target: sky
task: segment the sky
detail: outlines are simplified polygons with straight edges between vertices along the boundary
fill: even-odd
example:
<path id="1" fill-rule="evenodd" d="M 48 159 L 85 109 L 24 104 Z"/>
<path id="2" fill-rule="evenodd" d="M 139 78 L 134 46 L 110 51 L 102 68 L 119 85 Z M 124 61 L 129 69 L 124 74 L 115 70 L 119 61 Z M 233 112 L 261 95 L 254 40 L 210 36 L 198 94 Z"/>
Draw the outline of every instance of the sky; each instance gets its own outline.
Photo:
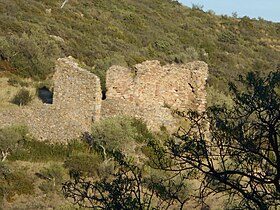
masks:
<path id="1" fill-rule="evenodd" d="M 239 17 L 247 16 L 251 18 L 256 18 L 260 17 L 266 20 L 269 20 L 275 22 L 280 22 L 280 0 L 179 0 L 182 4 L 187 6 L 191 8 L 193 4 L 203 6 L 203 10 L 205 11 L 209 10 L 213 10 L 217 15 L 226 14 L 231 16 L 235 11 Z"/>

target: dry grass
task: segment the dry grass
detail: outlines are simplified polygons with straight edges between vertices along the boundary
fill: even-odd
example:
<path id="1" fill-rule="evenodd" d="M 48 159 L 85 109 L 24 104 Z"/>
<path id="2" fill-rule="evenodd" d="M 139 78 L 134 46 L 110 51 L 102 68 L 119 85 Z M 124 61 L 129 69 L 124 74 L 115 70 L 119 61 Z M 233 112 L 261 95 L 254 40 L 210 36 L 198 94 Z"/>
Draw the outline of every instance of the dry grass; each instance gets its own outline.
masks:
<path id="1" fill-rule="evenodd" d="M 280 39 L 263 38 L 262 38 L 261 37 L 260 42 L 262 42 L 266 44 L 266 45 L 279 52 L 280 52 Z"/>
<path id="2" fill-rule="evenodd" d="M 8 78 L 0 78 L 0 109 L 3 109 L 11 107 L 16 105 L 14 105 L 10 103 L 9 102 L 16 93 L 18 90 L 18 88 L 13 86 L 8 85 Z"/>
<path id="3" fill-rule="evenodd" d="M 14 168 L 24 170 L 29 178 L 34 179 L 35 189 L 35 193 L 30 195 L 15 195 L 12 201 L 9 202 L 5 201 L 1 207 L 4 209 L 15 209 L 20 210 L 27 209 L 31 210 L 44 209 L 75 209 L 63 196 L 60 190 L 47 193 L 44 192 L 39 189 L 39 185 L 43 182 L 46 181 L 39 178 L 34 174 L 40 171 L 51 166 L 54 162 L 48 162 L 45 163 L 39 162 L 17 161 L 10 161 L 9 164 L 11 168 Z M 55 162 L 57 164 L 62 165 L 64 162 Z M 64 175 L 68 177 L 67 173 Z"/>
<path id="4" fill-rule="evenodd" d="M 15 108 L 18 106 L 10 102 L 17 92 L 22 88 L 20 85 L 16 85 L 14 86 L 9 84 L 8 82 L 9 78 L 7 77 L 0 77 L 0 110 L 6 109 Z M 24 81 L 29 84 L 31 84 L 27 87 L 24 87 L 29 90 L 35 100 L 34 99 L 34 103 L 37 103 L 38 101 L 36 95 L 36 89 L 31 81 L 27 80 Z"/>

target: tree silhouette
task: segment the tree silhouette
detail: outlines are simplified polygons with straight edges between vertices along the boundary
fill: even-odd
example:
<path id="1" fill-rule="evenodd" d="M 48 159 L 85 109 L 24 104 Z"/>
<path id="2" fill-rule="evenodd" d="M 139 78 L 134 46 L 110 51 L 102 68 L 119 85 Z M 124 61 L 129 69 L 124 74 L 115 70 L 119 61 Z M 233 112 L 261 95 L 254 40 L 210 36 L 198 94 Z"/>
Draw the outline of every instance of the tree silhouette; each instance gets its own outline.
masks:
<path id="1" fill-rule="evenodd" d="M 188 114 L 180 113 L 186 117 L 193 123 L 189 130 L 180 129 L 174 137 L 168 141 L 167 146 L 166 155 L 173 160 L 173 165 L 166 168 L 166 170 L 180 171 L 195 170 L 204 176 L 201 186 L 200 196 L 202 199 L 212 194 L 219 194 L 229 196 L 229 202 L 235 202 L 235 209 L 259 209 L 264 210 L 280 208 L 280 139 L 279 135 L 280 131 L 280 99 L 279 95 L 280 87 L 280 71 L 270 73 L 267 77 L 262 77 L 256 73 L 250 73 L 244 78 L 240 76 L 239 81 L 241 82 L 239 88 L 233 83 L 230 84 L 230 89 L 233 94 L 234 104 L 232 108 L 220 107 L 210 107 L 204 116 L 190 111 Z M 240 91 L 242 87 L 246 91 Z"/>
<path id="2" fill-rule="evenodd" d="M 182 192 L 186 192 L 186 180 L 191 176 L 201 180 L 199 197 L 204 209 L 208 207 L 204 203 L 204 199 L 210 195 L 217 194 L 226 196 L 230 208 L 236 209 L 263 210 L 278 209 L 280 205 L 280 101 L 279 93 L 280 89 L 280 71 L 270 73 L 267 77 L 263 77 L 256 73 L 248 73 L 245 78 L 240 76 L 238 88 L 232 82 L 230 86 L 234 103 L 232 107 L 218 106 L 210 107 L 203 115 L 195 112 L 178 113 L 192 122 L 188 130 L 180 128 L 176 134 L 163 145 L 153 140 L 148 143 L 152 152 L 150 158 L 151 166 L 174 175 L 165 180 L 156 180 L 144 175 L 142 170 L 129 161 L 119 152 L 113 152 L 112 155 L 116 162 L 115 172 L 109 176 L 90 181 L 78 175 L 63 185 L 63 191 L 65 196 L 72 199 L 77 205 L 99 209 L 166 209 L 170 208 L 183 209 L 190 196 L 182 196 Z M 175 181 L 176 177 L 179 182 Z"/>
<path id="3" fill-rule="evenodd" d="M 89 180 L 82 176 L 78 173 L 73 176 L 73 180 L 69 180 L 63 184 L 63 194 L 68 198 L 72 199 L 73 203 L 83 207 L 106 210 L 138 210 L 161 209 L 168 209 L 172 206 L 176 206 L 176 209 L 182 209 L 185 203 L 190 198 L 187 196 L 177 195 L 186 187 L 183 182 L 183 177 L 176 182 L 170 179 L 164 180 L 158 180 L 151 177 L 144 176 L 140 167 L 136 166 L 129 161 L 127 159 L 121 152 L 116 151 L 111 154 L 116 161 L 116 172 L 106 177 L 102 177 L 96 181 Z"/>

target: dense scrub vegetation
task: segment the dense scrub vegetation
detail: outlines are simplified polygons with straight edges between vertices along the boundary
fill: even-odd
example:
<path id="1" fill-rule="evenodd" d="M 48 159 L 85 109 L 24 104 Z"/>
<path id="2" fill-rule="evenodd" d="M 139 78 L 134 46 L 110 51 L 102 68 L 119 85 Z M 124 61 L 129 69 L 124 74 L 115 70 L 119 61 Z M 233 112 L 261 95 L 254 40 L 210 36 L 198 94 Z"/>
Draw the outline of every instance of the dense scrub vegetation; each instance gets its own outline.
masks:
<path id="1" fill-rule="evenodd" d="M 167 0 L 142 1 L 130 0 L 96 0 L 68 1 L 61 10 L 62 0 L 44 0 L 40 1 L 30 0 L 0 0 L 0 75 L 9 76 L 9 85 L 27 87 L 32 83 L 22 77 L 45 81 L 53 73 L 55 60 L 59 57 L 71 55 L 79 60 L 81 65 L 100 76 L 104 86 L 105 72 L 113 64 L 130 66 L 148 59 L 157 59 L 164 63 L 182 63 L 199 59 L 208 63 L 210 72 L 208 93 L 211 101 L 227 102 L 228 107 L 236 107 L 238 100 L 231 100 L 227 95 L 227 82 L 238 74 L 254 70 L 262 73 L 271 70 L 279 69 L 280 51 L 280 24 L 274 23 L 268 21 L 224 16 L 217 16 L 211 12 L 204 12 L 199 7 L 187 8 L 175 1 Z M 184 206 L 191 197 L 192 186 L 185 179 L 201 178 L 198 174 L 201 164 L 205 158 L 212 159 L 203 153 L 209 149 L 203 138 L 190 139 L 188 135 L 177 136 L 176 141 L 166 133 L 154 134 L 150 133 L 142 122 L 134 119 L 120 117 L 113 119 L 108 119 L 95 126 L 91 133 L 85 133 L 82 139 L 71 142 L 67 145 L 51 144 L 34 140 L 23 126 L 12 127 L 0 130 L 1 161 L 0 166 L 0 209 L 76 209 L 66 202 L 62 196 L 61 187 L 64 182 L 64 195 L 75 199 L 71 193 L 88 183 L 89 189 L 96 189 L 108 197 L 97 203 L 110 210 L 114 204 L 130 208 L 132 205 L 143 209 L 153 207 L 163 208 L 173 204 L 175 209 Z M 241 146 L 239 141 L 230 141 L 236 145 L 217 143 L 224 148 L 229 146 L 241 148 L 242 156 L 234 155 L 230 162 L 224 161 L 228 154 L 222 155 L 221 168 L 235 167 L 245 173 L 249 166 L 256 167 L 251 162 L 257 162 L 263 173 L 257 176 L 276 180 L 277 186 L 262 198 L 255 190 L 242 193 L 253 195 L 251 200 L 239 194 L 226 184 L 236 181 L 236 174 L 219 177 L 220 168 L 213 174 L 206 174 L 206 182 L 205 192 L 210 193 L 220 190 L 231 192 L 234 198 L 231 204 L 238 209 L 250 208 L 258 210 L 258 205 L 269 206 L 280 206 L 274 201 L 279 199 L 279 164 L 275 166 L 275 159 L 280 157 L 279 150 L 272 151 L 264 136 L 258 134 L 258 126 L 253 133 L 248 130 L 244 133 L 238 128 L 251 123 L 239 118 L 229 122 L 242 124 L 235 127 L 228 127 L 228 123 L 217 134 L 226 135 L 230 132 L 246 140 Z M 272 105 L 277 105 L 271 116 L 276 122 L 277 139 L 275 145 L 279 143 L 279 86 L 271 98 L 261 101 L 269 111 Z M 173 172 L 168 167 L 172 163 L 182 160 L 186 155 L 196 158 L 192 165 L 183 161 L 181 165 L 191 167 L 191 171 L 184 170 L 176 171 L 177 177 L 172 176 Z M 258 161 L 263 152 L 256 148 L 267 148 L 265 157 L 271 165 Z M 262 188 L 256 180 L 255 167 L 249 183 Z M 22 92 L 14 100 L 15 104 L 24 105 L 22 98 L 26 98 Z M 124 195 L 125 200 L 110 196 L 116 192 Z M 241 99 L 246 101 L 253 94 L 241 95 Z M 248 135 L 255 135 L 256 142 L 248 141 Z M 262 91 L 256 96 L 265 97 L 270 95 Z M 131 197 L 129 193 L 142 192 L 135 197 Z M 145 200 L 150 199 L 151 202 L 141 203 L 141 199 Z M 79 200 L 78 204 L 85 205 L 84 200 Z M 273 98 L 274 104 L 265 103 Z M 107 199 L 113 199 L 106 207 Z M 165 142 L 169 142 L 170 147 L 166 148 Z M 246 157 L 240 163 L 239 157 Z M 128 191 L 124 191 L 124 187 L 130 187 Z M 277 172 L 275 177 L 270 171 Z M 218 117 L 225 113 L 220 111 Z M 279 85 L 279 75 L 276 80 Z M 264 114 L 260 111 L 260 118 Z"/>
<path id="2" fill-rule="evenodd" d="M 198 199 L 202 209 L 230 209 L 271 210 L 280 208 L 280 144 L 279 140 L 280 134 L 280 100 L 279 96 L 280 78 L 280 71 L 270 73 L 265 79 L 256 73 L 249 73 L 245 78 L 241 77 L 238 85 L 231 83 L 230 88 L 234 100 L 233 107 L 217 106 L 209 107 L 206 113 L 200 114 L 193 112 L 179 114 L 191 121 L 191 125 L 189 129 L 182 128 L 174 135 L 164 141 L 154 138 L 147 138 L 146 140 L 150 153 L 146 153 L 149 157 L 145 164 L 156 171 L 156 176 L 146 172 L 144 167 L 140 164 L 135 164 L 119 152 L 113 150 L 110 154 L 116 162 L 115 170 L 111 172 L 110 176 L 104 176 L 99 180 L 86 179 L 82 176 L 77 176 L 63 184 L 64 194 L 76 204 L 102 210 L 117 209 L 137 209 L 141 210 L 158 209 L 190 209 L 187 201 Z M 188 185 L 188 181 L 194 182 L 200 180 L 196 193 L 189 194 L 192 187 Z M 211 196 L 215 196 L 216 202 L 227 200 L 219 206 L 211 204 L 206 200 Z M 240 90 L 241 85 L 245 85 L 245 91 Z M 166 176 L 160 176 L 161 173 L 167 173 Z M 94 141 L 90 142 L 92 146 Z"/>
<path id="3" fill-rule="evenodd" d="M 13 0 L 9 1 L 0 0 L 0 70 L 10 70 L 19 75 L 36 78 L 45 78 L 52 72 L 55 59 L 61 56 L 71 55 L 81 61 L 81 64 L 86 66 L 101 77 L 104 81 L 105 72 L 112 64 L 128 65 L 130 66 L 148 59 L 157 59 L 164 63 L 175 62 L 179 63 L 197 59 L 206 61 L 210 68 L 210 77 L 209 82 L 217 89 L 224 91 L 229 78 L 233 78 L 240 73 L 255 70 L 259 71 L 274 70 L 279 63 L 280 56 L 279 39 L 280 25 L 263 20 L 252 20 L 247 17 L 239 18 L 232 18 L 225 16 L 217 16 L 210 12 L 203 12 L 199 7 L 187 8 L 175 1 L 165 0 L 150 1 L 146 0 L 141 1 L 125 0 L 120 1 L 114 0 L 103 1 L 99 0 L 93 1 L 86 0 L 80 1 L 70 1 L 61 9 L 62 1 L 55 0 L 41 1 L 30 0 L 22 1 Z"/>
<path id="4" fill-rule="evenodd" d="M 26 127 L 22 126 L 9 127 L 0 130 L 0 148 L 3 155 L 0 165 L 0 203 L 4 209 L 16 208 L 41 209 L 49 207 L 61 209 L 74 209 L 70 201 L 81 207 L 100 207 L 98 209 L 159 209 L 184 209 L 195 208 L 190 204 L 200 205 L 201 209 L 237 209 L 268 210 L 279 207 L 279 175 L 280 171 L 279 162 L 280 153 L 279 148 L 279 106 L 279 97 L 280 71 L 270 73 L 267 77 L 262 77 L 256 73 L 249 73 L 245 78 L 241 77 L 237 87 L 233 82 L 230 87 L 233 98 L 232 107 L 220 106 L 209 107 L 205 115 L 179 113 L 184 118 L 190 120 L 190 129 L 182 128 L 174 135 L 170 135 L 163 130 L 159 133 L 151 133 L 142 121 L 127 117 L 109 118 L 93 126 L 92 131 L 83 135 L 79 140 L 71 141 L 68 145 L 62 144 L 51 144 L 34 140 L 28 133 Z M 214 194 L 217 203 L 209 201 L 209 196 Z M 34 202 L 30 202 L 33 197 L 39 198 Z M 64 200 L 61 189 L 63 193 L 69 200 Z"/>
<path id="5" fill-rule="evenodd" d="M 62 192 L 62 183 L 67 181 L 72 177 L 84 177 L 100 179 L 111 174 L 115 171 L 116 164 L 113 160 L 111 153 L 114 150 L 121 150 L 126 154 L 136 159 L 132 162 L 143 165 L 147 158 L 143 152 L 146 140 L 154 138 L 154 135 L 150 132 L 142 121 L 132 118 L 120 116 L 116 118 L 109 118 L 99 124 L 94 125 L 91 133 L 86 133 L 79 139 L 71 141 L 66 145 L 57 143 L 41 142 L 32 138 L 28 132 L 27 128 L 23 126 L 8 127 L 0 130 L 0 151 L 2 155 L 0 165 L 0 209 L 44 209 L 48 208 L 65 209 L 74 209 L 67 200 L 64 199 Z M 35 196 L 36 200 L 32 201 Z"/>

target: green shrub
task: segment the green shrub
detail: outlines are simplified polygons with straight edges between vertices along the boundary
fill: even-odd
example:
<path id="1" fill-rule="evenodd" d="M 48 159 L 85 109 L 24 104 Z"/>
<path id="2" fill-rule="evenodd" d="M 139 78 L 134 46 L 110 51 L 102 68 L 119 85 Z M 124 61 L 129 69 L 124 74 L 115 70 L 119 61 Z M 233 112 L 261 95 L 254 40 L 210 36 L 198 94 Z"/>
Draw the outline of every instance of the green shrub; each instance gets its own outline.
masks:
<path id="1" fill-rule="evenodd" d="M 140 120 L 133 118 L 121 116 L 114 117 L 108 118 L 93 126 L 92 131 L 92 140 L 95 142 L 88 142 L 91 144 L 99 145 L 103 147 L 108 150 L 114 150 L 118 149 L 123 150 L 129 151 L 128 150 L 134 151 L 135 144 L 144 142 L 144 141 L 154 137 L 151 133 L 147 128 L 145 123 Z"/>
<path id="2" fill-rule="evenodd" d="M 233 102 L 232 98 L 228 95 L 227 95 L 223 92 L 222 92 L 211 86 L 207 88 L 207 106 L 222 105 L 226 105 L 228 107 L 232 107 L 233 103 Z"/>
<path id="3" fill-rule="evenodd" d="M 99 175 L 100 171 L 100 167 L 103 162 L 102 158 L 99 155 L 95 154 L 78 154 L 68 158 L 64 163 L 64 167 L 68 169 L 69 169 L 70 174 L 76 173 L 80 173 L 86 176 L 94 176 Z"/>
<path id="4" fill-rule="evenodd" d="M 28 140 L 22 142 L 21 149 L 15 153 L 11 154 L 10 158 L 8 159 L 12 161 L 19 160 L 35 162 L 61 161 L 65 161 L 69 156 L 82 153 L 88 154 L 89 152 L 89 148 L 88 144 L 85 143 L 80 140 L 74 140 L 66 144 L 52 143 L 39 141 L 32 139 L 26 139 Z"/>
<path id="5" fill-rule="evenodd" d="M 59 190 L 61 187 L 61 183 L 63 182 L 63 178 L 66 173 L 66 171 L 63 167 L 63 166 L 57 164 L 53 164 L 48 167 L 41 170 L 37 173 L 35 174 L 40 178 L 45 180 L 39 185 L 39 189 L 45 193 L 50 193 Z"/>
<path id="6" fill-rule="evenodd" d="M 5 59 L 9 60 L 18 71 L 17 74 L 27 77 L 31 77 L 37 79 L 45 79 L 47 75 L 53 72 L 55 60 L 59 57 L 60 51 L 58 47 L 55 43 L 43 30 L 32 29 L 29 34 L 25 33 L 18 35 L 13 35 L 4 37 L 0 37 L 0 55 Z"/>
<path id="7" fill-rule="evenodd" d="M 198 52 L 192 47 L 188 48 L 183 52 L 175 55 L 173 55 L 171 57 L 173 62 L 180 63 L 185 63 L 193 61 L 198 60 L 199 56 Z"/>
<path id="8" fill-rule="evenodd" d="M 224 32 L 219 36 L 218 41 L 223 42 L 225 42 L 227 44 L 237 44 L 238 42 L 238 38 L 235 34 L 230 31 L 226 31 Z"/>
<path id="9" fill-rule="evenodd" d="M 69 156 L 71 155 L 82 154 L 80 153 L 89 154 L 90 152 L 90 146 L 85 142 L 80 139 L 76 139 L 72 140 L 68 143 L 67 148 L 69 155 Z"/>
<path id="10" fill-rule="evenodd" d="M 33 194 L 35 189 L 34 182 L 34 180 L 29 176 L 25 173 L 25 170 L 19 169 L 13 170 L 6 166 L 3 166 L 3 163 L 0 167 L 0 205 L 4 198 L 8 201 L 12 201 L 15 195 L 29 194 Z"/>
<path id="11" fill-rule="evenodd" d="M 26 139 L 27 135 L 28 132 L 26 127 L 24 126 L 13 126 L 11 127 L 1 128 L 0 131 L 0 149 L 1 153 L 0 155 L 1 157 L 1 161 L 4 161 L 8 156 L 12 154 L 17 150 L 20 145 L 20 141 Z"/>
<path id="12" fill-rule="evenodd" d="M 146 124 L 143 120 L 135 118 L 132 118 L 131 121 L 131 126 L 133 126 L 136 130 L 137 131 L 134 136 L 135 141 L 139 143 L 143 143 L 148 141 L 147 140 L 153 139 L 154 137 L 153 133 L 148 129 Z"/>
<path id="13" fill-rule="evenodd" d="M 34 192 L 34 180 L 23 171 L 25 170 L 17 170 L 19 171 L 14 171 L 14 172 L 7 176 L 7 180 L 10 185 L 11 189 L 11 194 L 13 194 L 13 192 L 19 195 L 24 194 L 33 194 Z"/>
<path id="14" fill-rule="evenodd" d="M 17 92 L 17 93 L 11 101 L 13 103 L 19 106 L 23 106 L 27 105 L 31 102 L 33 97 L 32 96 L 30 92 L 29 91 L 29 90 L 22 88 L 22 89 Z"/>
<path id="15" fill-rule="evenodd" d="M 35 162 L 46 162 L 54 160 L 55 161 L 63 161 L 66 159 L 70 152 L 67 146 L 68 145 L 58 144 L 51 144 L 47 142 L 43 142 L 34 140 L 27 140 L 23 142 L 22 141 L 22 145 L 21 150 L 20 150 L 10 156 L 9 160 L 15 161 L 13 160 L 21 160 Z"/>

